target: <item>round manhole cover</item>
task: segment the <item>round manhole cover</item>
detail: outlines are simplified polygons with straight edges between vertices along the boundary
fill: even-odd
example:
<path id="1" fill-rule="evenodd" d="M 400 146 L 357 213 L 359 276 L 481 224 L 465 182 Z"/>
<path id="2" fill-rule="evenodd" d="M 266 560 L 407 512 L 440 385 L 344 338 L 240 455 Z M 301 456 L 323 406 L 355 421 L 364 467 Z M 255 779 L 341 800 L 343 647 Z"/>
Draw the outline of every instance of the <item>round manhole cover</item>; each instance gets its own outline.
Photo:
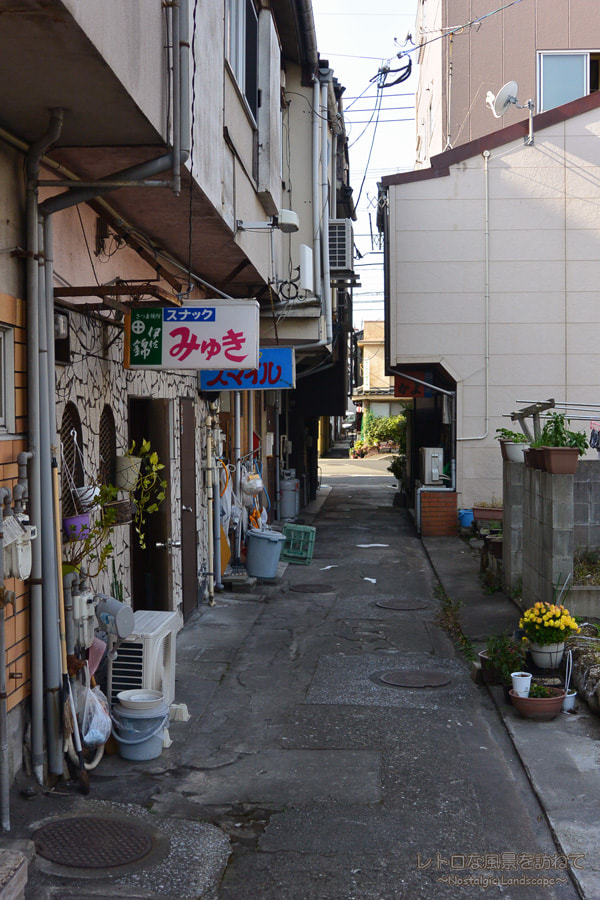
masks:
<path id="1" fill-rule="evenodd" d="M 329 584 L 311 583 L 304 583 L 300 584 L 290 585 L 290 591 L 305 593 L 314 593 L 314 594 L 335 592 L 335 587 Z"/>
<path id="2" fill-rule="evenodd" d="M 405 610 L 407 611 L 423 609 L 427 608 L 427 604 L 421 601 L 413 600 L 399 600 L 391 599 L 387 600 L 383 600 L 377 601 L 375 605 L 381 608 L 396 610 Z"/>
<path id="3" fill-rule="evenodd" d="M 451 677 L 444 673 L 437 671 L 413 670 L 395 670 L 385 673 L 379 676 L 381 682 L 394 686 L 410 688 L 417 688 L 440 687 L 450 683 Z"/>
<path id="4" fill-rule="evenodd" d="M 128 864 L 140 860 L 153 849 L 154 841 L 148 829 L 136 823 L 120 821 L 110 818 L 82 816 L 64 819 L 46 824 L 36 831 L 33 837 L 37 853 L 46 859 L 61 865 L 77 868 L 111 868 Z"/>

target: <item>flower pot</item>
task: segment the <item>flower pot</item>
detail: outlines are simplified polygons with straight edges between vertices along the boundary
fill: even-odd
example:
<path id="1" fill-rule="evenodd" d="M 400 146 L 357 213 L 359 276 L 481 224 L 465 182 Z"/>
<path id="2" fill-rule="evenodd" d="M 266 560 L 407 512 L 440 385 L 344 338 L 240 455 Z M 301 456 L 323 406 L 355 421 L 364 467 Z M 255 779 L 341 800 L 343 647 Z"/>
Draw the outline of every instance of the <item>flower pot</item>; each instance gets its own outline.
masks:
<path id="1" fill-rule="evenodd" d="M 121 499 L 105 504 L 104 511 L 108 514 L 110 525 L 114 525 L 127 524 L 131 522 L 135 511 L 133 502 L 129 499 Z"/>
<path id="2" fill-rule="evenodd" d="M 118 488 L 123 490 L 130 491 L 134 490 L 136 486 L 141 466 L 142 461 L 141 457 L 127 456 L 116 456 L 116 462 L 115 483 Z"/>
<path id="3" fill-rule="evenodd" d="M 506 459 L 513 462 L 524 463 L 525 459 L 524 452 L 530 446 L 526 443 L 506 442 L 505 441 L 503 451 Z"/>
<path id="4" fill-rule="evenodd" d="M 543 466 L 546 472 L 553 474 L 575 474 L 576 469 L 579 457 L 579 449 L 570 447 L 544 447 L 539 448 L 543 455 Z"/>
<path id="5" fill-rule="evenodd" d="M 100 492 L 100 488 L 95 485 L 85 485 L 87 486 L 78 487 L 74 489 L 76 500 L 76 505 L 82 512 L 86 512 L 94 508 L 96 500 Z"/>
<path id="6" fill-rule="evenodd" d="M 526 672 L 516 672 L 511 673 L 512 685 L 512 689 L 517 696 L 522 697 L 528 697 L 532 678 L 531 674 Z"/>
<path id="7" fill-rule="evenodd" d="M 479 652 L 478 656 L 480 661 L 482 677 L 485 684 L 492 685 L 500 685 L 502 682 L 501 678 L 494 664 L 490 658 L 487 649 Z"/>
<path id="8" fill-rule="evenodd" d="M 543 455 L 540 448 L 529 447 L 528 449 L 524 451 L 525 464 L 531 468 L 539 469 L 543 468 Z"/>
<path id="9" fill-rule="evenodd" d="M 90 517 L 88 512 L 84 514 L 63 518 L 63 527 L 65 535 L 67 541 L 83 540 L 89 532 L 90 524 Z"/>
<path id="10" fill-rule="evenodd" d="M 560 664 L 564 654 L 564 642 L 552 644 L 542 645 L 534 643 L 530 643 L 529 648 L 534 664 L 539 668 L 546 669 L 556 669 Z"/>
<path id="11" fill-rule="evenodd" d="M 572 711 L 574 708 L 577 695 L 577 691 L 573 690 L 568 690 L 566 694 L 562 704 L 562 711 L 567 712 Z"/>
<path id="12" fill-rule="evenodd" d="M 563 689 L 555 688 L 550 688 L 551 696 L 546 698 L 530 697 L 519 697 L 513 689 L 509 691 L 512 704 L 520 715 L 525 718 L 534 719 L 540 721 L 549 721 L 556 717 L 561 710 L 566 693 Z"/>

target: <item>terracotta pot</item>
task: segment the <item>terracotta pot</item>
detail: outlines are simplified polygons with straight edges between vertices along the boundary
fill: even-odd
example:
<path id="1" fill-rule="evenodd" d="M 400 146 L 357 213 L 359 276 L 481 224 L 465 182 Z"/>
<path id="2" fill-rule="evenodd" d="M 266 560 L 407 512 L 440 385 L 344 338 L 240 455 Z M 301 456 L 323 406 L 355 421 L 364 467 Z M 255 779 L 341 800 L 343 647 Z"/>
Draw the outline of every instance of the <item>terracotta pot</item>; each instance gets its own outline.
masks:
<path id="1" fill-rule="evenodd" d="M 543 468 L 543 455 L 540 448 L 529 447 L 524 453 L 526 465 L 531 468 L 535 468 L 539 469 Z"/>
<path id="2" fill-rule="evenodd" d="M 478 655 L 481 667 L 482 676 L 484 683 L 491 685 L 500 685 L 502 682 L 497 670 L 493 663 L 490 659 L 487 650 L 482 650 Z"/>
<path id="3" fill-rule="evenodd" d="M 517 711 L 522 717 L 527 718 L 535 719 L 539 721 L 548 721 L 556 717 L 561 710 L 563 701 L 566 695 L 565 689 L 555 688 L 549 688 L 551 696 L 546 698 L 526 697 L 519 697 L 512 688 L 509 693 L 512 703 Z"/>
<path id="4" fill-rule="evenodd" d="M 575 474 L 576 469 L 579 457 L 579 451 L 577 448 L 565 447 L 543 447 L 539 448 L 543 455 L 543 466 L 546 471 L 552 474 Z"/>

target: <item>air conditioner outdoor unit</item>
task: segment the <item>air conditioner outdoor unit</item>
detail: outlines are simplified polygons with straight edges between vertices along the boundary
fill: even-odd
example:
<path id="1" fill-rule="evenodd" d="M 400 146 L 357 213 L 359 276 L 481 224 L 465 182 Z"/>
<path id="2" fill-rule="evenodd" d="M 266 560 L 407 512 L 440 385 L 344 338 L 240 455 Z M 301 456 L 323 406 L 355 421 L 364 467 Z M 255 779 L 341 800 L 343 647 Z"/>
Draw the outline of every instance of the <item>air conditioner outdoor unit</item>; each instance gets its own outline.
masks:
<path id="1" fill-rule="evenodd" d="M 170 706 L 174 701 L 175 690 L 176 630 L 179 616 L 174 612 L 139 610 L 134 613 L 134 632 L 117 647 L 117 659 L 108 661 L 108 679 L 107 692 L 111 705 L 117 702 L 118 693 L 126 690 L 141 689 L 162 691 L 165 705 Z"/>
<path id="2" fill-rule="evenodd" d="M 345 272 L 352 273 L 354 270 L 354 244 L 352 222 L 350 219 L 329 219 L 329 250 L 330 270 L 332 273 L 337 272 Z"/>
<path id="3" fill-rule="evenodd" d="M 443 448 L 436 448 L 420 447 L 420 460 L 421 464 L 420 469 L 421 480 L 424 485 L 444 484 L 443 473 L 443 459 L 444 453 Z"/>

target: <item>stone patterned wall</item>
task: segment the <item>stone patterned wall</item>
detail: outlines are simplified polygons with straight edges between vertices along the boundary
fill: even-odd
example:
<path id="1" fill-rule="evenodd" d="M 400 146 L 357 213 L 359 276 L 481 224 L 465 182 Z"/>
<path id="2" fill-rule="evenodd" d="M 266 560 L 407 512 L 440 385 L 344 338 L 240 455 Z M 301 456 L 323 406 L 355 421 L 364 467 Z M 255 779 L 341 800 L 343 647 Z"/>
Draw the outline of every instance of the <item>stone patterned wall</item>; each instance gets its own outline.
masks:
<path id="1" fill-rule="evenodd" d="M 96 476 L 99 458 L 99 431 L 100 417 L 105 404 L 110 405 L 114 414 L 117 436 L 117 452 L 126 450 L 128 429 L 127 414 L 129 396 L 171 400 L 172 445 L 170 497 L 171 538 L 175 541 L 180 539 L 180 495 L 178 397 L 192 397 L 196 398 L 196 436 L 197 482 L 199 490 L 203 489 L 202 462 L 205 451 L 205 436 L 203 424 L 206 417 L 206 405 L 198 396 L 195 375 L 151 370 L 131 371 L 123 368 L 123 329 L 121 325 L 103 322 L 98 314 L 85 315 L 69 312 L 70 330 L 71 365 L 57 365 L 57 428 L 58 432 L 65 406 L 70 400 L 77 407 L 82 423 L 83 448 L 86 476 Z M 127 590 L 130 558 L 127 528 L 115 531 L 115 556 L 117 571 Z M 200 533 L 197 567 L 199 572 L 206 561 L 207 545 L 205 499 L 199 497 L 197 527 Z M 172 554 L 172 583 L 171 608 L 176 610 L 181 601 L 182 574 L 179 553 Z M 110 571 L 95 579 L 94 588 L 107 593 L 110 587 Z"/>

